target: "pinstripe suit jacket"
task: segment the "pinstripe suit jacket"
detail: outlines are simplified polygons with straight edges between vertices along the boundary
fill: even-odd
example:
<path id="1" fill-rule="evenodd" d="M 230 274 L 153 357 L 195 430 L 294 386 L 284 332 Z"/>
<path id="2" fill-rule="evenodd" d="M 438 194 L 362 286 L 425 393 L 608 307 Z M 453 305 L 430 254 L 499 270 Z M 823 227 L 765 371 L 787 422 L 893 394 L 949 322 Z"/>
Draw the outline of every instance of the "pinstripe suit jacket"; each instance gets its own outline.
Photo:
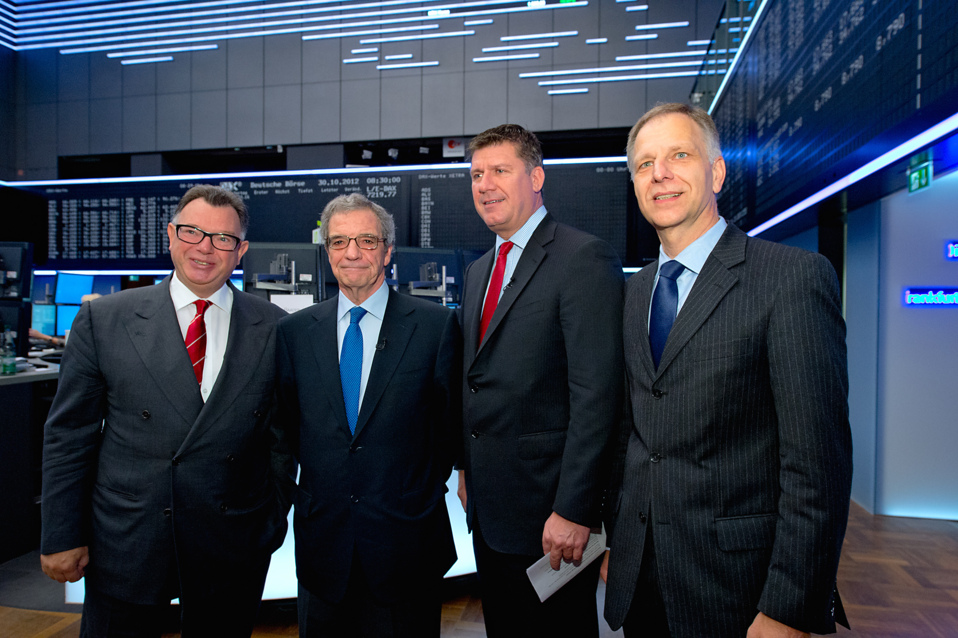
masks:
<path id="1" fill-rule="evenodd" d="M 834 632 L 837 597 L 835 578 L 847 520 L 851 475 L 851 440 L 848 419 L 845 333 L 835 272 L 821 255 L 752 238 L 730 224 L 705 264 L 675 322 L 657 371 L 651 359 L 647 323 L 656 265 L 646 267 L 626 284 L 624 343 L 632 419 L 623 433 L 614 485 L 610 564 L 605 613 L 612 628 L 621 626 L 630 607 L 642 558 L 647 523 L 652 523 L 660 585 L 673 637 L 743 636 L 758 611 L 792 627 L 817 633 Z"/>

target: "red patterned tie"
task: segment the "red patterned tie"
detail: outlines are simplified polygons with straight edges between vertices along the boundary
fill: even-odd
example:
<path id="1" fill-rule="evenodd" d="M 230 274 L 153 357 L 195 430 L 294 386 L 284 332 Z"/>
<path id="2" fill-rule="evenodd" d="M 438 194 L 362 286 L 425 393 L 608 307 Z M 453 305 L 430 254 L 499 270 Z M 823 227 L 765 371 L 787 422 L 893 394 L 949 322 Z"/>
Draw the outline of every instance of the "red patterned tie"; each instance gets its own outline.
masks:
<path id="1" fill-rule="evenodd" d="M 204 364 L 206 353 L 206 328 L 204 314 L 211 304 L 209 300 L 198 300 L 194 302 L 197 313 L 188 327 L 185 341 L 196 378 L 198 383 L 202 383 Z"/>
<path id="2" fill-rule="evenodd" d="M 501 293 L 508 251 L 515 245 L 511 242 L 507 241 L 500 246 L 496 263 L 491 278 L 483 308 L 480 327 L 479 341 L 480 345 L 496 308 Z"/>

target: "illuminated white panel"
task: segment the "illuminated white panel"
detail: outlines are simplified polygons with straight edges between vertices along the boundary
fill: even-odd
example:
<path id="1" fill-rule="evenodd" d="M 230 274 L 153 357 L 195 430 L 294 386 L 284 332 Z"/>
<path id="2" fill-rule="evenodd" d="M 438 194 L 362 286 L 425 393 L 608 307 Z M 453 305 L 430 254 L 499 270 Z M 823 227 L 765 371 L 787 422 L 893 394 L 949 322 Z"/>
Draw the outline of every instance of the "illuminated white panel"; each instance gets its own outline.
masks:
<path id="1" fill-rule="evenodd" d="M 645 11 L 649 9 L 648 5 L 638 5 L 634 6 L 630 6 L 626 8 L 627 13 L 628 12 L 639 11 Z"/>
<path id="2" fill-rule="evenodd" d="M 388 33 L 406 32 L 429 29 L 438 29 L 440 25 L 423 25 L 416 27 L 406 27 L 383 29 L 355 31 L 326 34 L 320 34 L 306 35 L 302 36 L 302 40 L 306 41 L 311 40 L 330 39 Z M 386 40 L 360 40 L 361 44 L 380 42 Z"/>
<path id="3" fill-rule="evenodd" d="M 588 39 L 586 40 L 586 44 L 592 45 L 593 44 L 603 44 L 608 42 L 608 38 L 591 38 L 593 39 Z"/>
<path id="4" fill-rule="evenodd" d="M 376 53 L 379 51 L 378 47 L 372 47 L 370 48 L 360 48 L 350 50 L 351 54 L 358 55 L 369 53 Z"/>
<path id="5" fill-rule="evenodd" d="M 388 55 L 384 56 L 384 60 L 388 61 L 395 60 L 409 59 L 413 58 L 413 54 L 396 54 L 394 55 Z"/>
<path id="6" fill-rule="evenodd" d="M 343 59 L 343 64 L 367 63 L 372 62 L 376 62 L 379 60 L 378 56 L 373 56 L 369 57 L 365 57 L 349 58 Z"/>
<path id="7" fill-rule="evenodd" d="M 649 40 L 657 39 L 659 34 L 647 34 L 645 35 L 636 35 L 626 36 L 625 39 L 626 41 Z"/>
<path id="8" fill-rule="evenodd" d="M 590 89 L 586 88 L 578 88 L 574 89 L 561 89 L 549 90 L 548 93 L 550 95 L 556 95 L 579 94 L 588 93 Z"/>
<path id="9" fill-rule="evenodd" d="M 476 26 L 492 24 L 495 22 L 491 19 L 483 19 L 481 20 L 469 20 L 463 22 L 463 26 Z"/>

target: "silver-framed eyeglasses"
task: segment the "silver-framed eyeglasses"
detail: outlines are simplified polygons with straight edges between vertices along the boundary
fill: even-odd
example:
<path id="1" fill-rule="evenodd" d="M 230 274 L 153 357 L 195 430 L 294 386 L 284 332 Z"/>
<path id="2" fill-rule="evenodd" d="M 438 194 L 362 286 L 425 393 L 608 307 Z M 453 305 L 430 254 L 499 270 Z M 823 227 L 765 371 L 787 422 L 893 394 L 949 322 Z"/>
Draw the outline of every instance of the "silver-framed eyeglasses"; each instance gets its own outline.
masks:
<path id="1" fill-rule="evenodd" d="M 378 247 L 380 242 L 385 242 L 385 238 L 381 238 L 370 234 L 361 234 L 355 237 L 341 236 L 332 236 L 327 239 L 327 247 L 332 250 L 345 250 L 351 241 L 355 241 L 359 248 L 365 250 L 374 250 Z"/>
<path id="2" fill-rule="evenodd" d="M 200 244 L 206 237 L 210 238 L 213 248 L 223 251 L 230 252 L 235 250 L 242 240 L 234 235 L 223 233 L 210 233 L 191 225 L 180 224 L 175 226 L 176 234 L 177 238 L 186 243 L 193 244 Z"/>

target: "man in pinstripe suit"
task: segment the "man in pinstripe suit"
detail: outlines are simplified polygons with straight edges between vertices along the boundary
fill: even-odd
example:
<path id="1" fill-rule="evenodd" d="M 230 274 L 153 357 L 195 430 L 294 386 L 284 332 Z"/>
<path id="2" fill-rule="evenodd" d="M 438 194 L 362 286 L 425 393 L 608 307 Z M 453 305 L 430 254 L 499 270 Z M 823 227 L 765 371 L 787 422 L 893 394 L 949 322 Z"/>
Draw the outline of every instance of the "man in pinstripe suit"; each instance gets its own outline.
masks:
<path id="1" fill-rule="evenodd" d="M 703 110 L 678 103 L 654 107 L 632 128 L 627 145 L 635 192 L 644 217 L 653 225 L 662 243 L 658 263 L 646 267 L 627 283 L 624 317 L 624 343 L 631 407 L 631 426 L 623 429 L 613 485 L 610 548 L 602 574 L 608 577 L 605 616 L 613 628 L 624 626 L 626 636 L 740 637 L 793 636 L 834 632 L 836 619 L 845 620 L 834 583 L 847 520 L 851 477 L 851 438 L 848 420 L 845 332 L 835 271 L 821 255 L 748 237 L 719 216 L 716 200 L 726 173 L 714 123 Z M 671 276 L 674 322 L 653 346 L 649 332 L 660 333 L 660 312 L 650 319 L 653 291 Z"/>

